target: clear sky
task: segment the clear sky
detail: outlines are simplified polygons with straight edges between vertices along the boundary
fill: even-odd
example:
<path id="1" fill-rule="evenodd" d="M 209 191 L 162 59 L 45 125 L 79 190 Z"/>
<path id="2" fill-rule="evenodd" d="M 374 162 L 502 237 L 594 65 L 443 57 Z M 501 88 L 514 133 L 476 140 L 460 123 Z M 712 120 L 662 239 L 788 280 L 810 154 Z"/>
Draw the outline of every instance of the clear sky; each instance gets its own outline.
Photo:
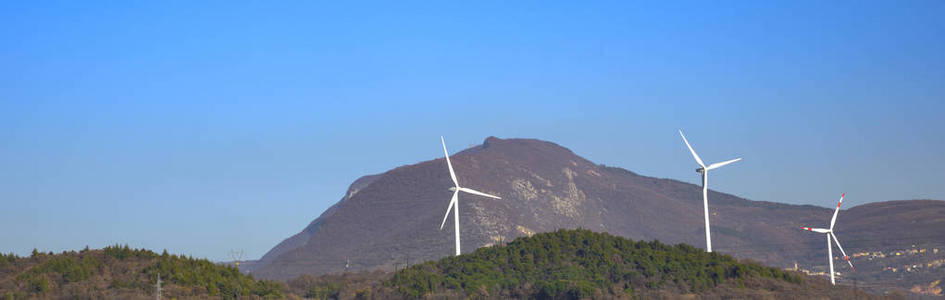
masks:
<path id="1" fill-rule="evenodd" d="M 442 156 L 438 137 L 443 134 L 454 152 L 492 136 L 537 138 L 556 142 L 593 161 L 647 175 L 699 183 L 696 166 L 675 130 L 682 128 L 705 161 L 714 162 L 741 156 L 744 160 L 713 173 L 711 188 L 755 200 L 832 206 L 843 191 L 851 206 L 877 201 L 924 198 L 945 199 L 945 27 L 945 1 L 716 1 L 671 3 L 634 1 L 555 3 L 547 1 L 498 1 L 350 3 L 297 1 L 155 1 L 63 2 L 5 1 L 0 8 L 0 252 L 59 251 L 121 243 L 224 261 L 230 249 L 245 249 L 248 258 L 257 258 L 281 240 L 296 233 L 338 199 L 355 178 Z"/>

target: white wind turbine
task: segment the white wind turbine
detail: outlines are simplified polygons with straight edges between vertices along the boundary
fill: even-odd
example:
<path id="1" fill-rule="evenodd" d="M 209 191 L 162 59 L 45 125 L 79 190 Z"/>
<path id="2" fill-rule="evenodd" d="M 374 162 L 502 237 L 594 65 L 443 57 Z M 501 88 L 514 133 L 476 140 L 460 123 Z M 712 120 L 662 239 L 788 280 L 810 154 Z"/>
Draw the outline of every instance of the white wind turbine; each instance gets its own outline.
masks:
<path id="1" fill-rule="evenodd" d="M 440 228 L 441 231 L 452 209 L 454 213 L 454 222 L 455 244 L 456 254 L 457 256 L 461 254 L 460 241 L 459 213 L 458 195 L 460 191 L 476 195 L 498 199 L 502 199 L 499 197 L 487 194 L 468 188 L 460 187 L 450 161 L 444 139 L 441 135 L 441 141 L 445 155 L 445 157 L 449 170 L 450 176 L 455 186 L 448 189 L 454 192 Z"/>
<path id="2" fill-rule="evenodd" d="M 814 232 L 826 234 L 828 254 L 828 259 L 831 283 L 835 285 L 835 278 L 833 262 L 831 239 L 835 242 L 846 260 L 853 270 L 855 272 L 855 268 L 849 258 L 845 253 L 839 241 L 833 232 L 833 228 L 841 205 L 844 197 L 846 193 L 842 193 L 840 200 L 831 219 L 829 229 L 818 228 L 802 227 L 802 229 Z"/>
<path id="3" fill-rule="evenodd" d="M 710 229 L 709 214 L 707 198 L 708 189 L 707 178 L 707 171 L 718 168 L 740 160 L 742 158 L 738 158 L 730 160 L 712 164 L 707 167 L 693 149 L 680 129 L 679 132 L 691 153 L 696 161 L 701 166 L 695 171 L 703 175 L 702 176 L 703 197 L 704 203 L 705 234 L 706 236 L 706 248 L 707 252 L 712 252 L 712 247 L 710 235 Z"/>

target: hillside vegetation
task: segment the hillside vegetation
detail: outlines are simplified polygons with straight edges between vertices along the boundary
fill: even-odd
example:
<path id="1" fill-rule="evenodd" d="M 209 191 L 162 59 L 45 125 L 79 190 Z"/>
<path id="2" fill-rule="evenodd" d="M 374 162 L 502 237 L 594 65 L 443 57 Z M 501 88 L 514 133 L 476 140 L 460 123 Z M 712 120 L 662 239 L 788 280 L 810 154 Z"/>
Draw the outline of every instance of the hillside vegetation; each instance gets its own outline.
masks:
<path id="1" fill-rule="evenodd" d="M 230 299 L 234 298 L 389 299 L 506 299 L 510 298 L 535 299 L 731 298 L 792 299 L 830 298 L 837 299 L 857 298 L 866 299 L 879 297 L 858 292 L 849 287 L 834 287 L 821 278 L 812 278 L 750 262 L 739 261 L 729 256 L 711 253 L 683 244 L 672 246 L 655 241 L 635 241 L 607 234 L 578 229 L 543 233 L 517 239 L 506 245 L 481 248 L 472 253 L 411 266 L 393 273 L 379 271 L 315 276 L 303 275 L 287 282 L 256 280 L 232 267 L 213 263 L 206 260 L 117 246 L 96 250 L 69 251 L 57 254 L 34 252 L 30 257 L 0 256 L 0 297 L 7 299 L 43 298 L 150 299 L 154 297 L 157 275 L 161 274 L 165 299 L 214 298 Z"/>
<path id="2" fill-rule="evenodd" d="M 13 255 L 3 255 L 0 261 L 0 296 L 6 299 L 49 298 L 94 298 L 129 299 L 152 298 L 156 290 L 156 283 L 159 273 L 162 280 L 162 294 L 167 298 L 184 298 L 210 296 L 228 299 L 243 296 L 283 298 L 283 284 L 276 282 L 255 280 L 250 276 L 242 274 L 235 268 L 216 264 L 207 260 L 169 254 L 165 251 L 160 255 L 148 250 L 115 245 L 99 250 L 68 251 L 58 254 L 35 252 L 29 257 L 17 257 Z"/>
<path id="3" fill-rule="evenodd" d="M 711 253 L 684 244 L 672 246 L 657 242 L 635 241 L 602 233 L 579 229 L 551 232 L 518 239 L 506 245 L 482 248 L 473 253 L 415 265 L 391 274 L 365 273 L 298 277 L 287 284 L 292 293 L 319 299 L 379 298 L 428 299 L 509 299 L 547 299 L 728 298 L 796 299 L 823 298 L 844 299 L 857 297 L 861 299 L 880 298 L 846 287 L 832 287 L 826 281 L 749 262 L 738 261 L 730 256 Z"/>
<path id="4" fill-rule="evenodd" d="M 460 291 L 471 296 L 486 296 L 499 295 L 515 297 L 560 298 L 582 298 L 605 295 L 619 296 L 654 290 L 668 290 L 683 293 L 700 293 L 729 281 L 741 284 L 748 278 L 768 278 L 799 285 L 802 279 L 797 275 L 757 264 L 739 262 L 729 256 L 711 253 L 683 244 L 672 246 L 657 242 L 635 241 L 610 235 L 583 230 L 559 230 L 516 240 L 504 247 L 483 248 L 469 255 L 448 258 L 411 267 L 396 273 L 390 284 L 406 296 L 415 297 L 446 290 Z"/>

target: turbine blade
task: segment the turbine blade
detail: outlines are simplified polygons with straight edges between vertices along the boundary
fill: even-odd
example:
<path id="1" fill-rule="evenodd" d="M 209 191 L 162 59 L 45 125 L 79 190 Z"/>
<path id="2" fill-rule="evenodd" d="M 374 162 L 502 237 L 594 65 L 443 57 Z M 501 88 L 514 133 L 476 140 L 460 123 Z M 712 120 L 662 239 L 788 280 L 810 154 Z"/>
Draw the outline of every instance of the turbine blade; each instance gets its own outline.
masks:
<path id="1" fill-rule="evenodd" d="M 501 198 L 497 196 L 491 195 L 474 190 L 469 188 L 462 187 L 458 190 L 465 192 L 476 195 L 492 198 L 497 199 L 501 199 Z"/>
<path id="2" fill-rule="evenodd" d="M 707 168 L 706 166 L 706 170 L 710 170 L 718 168 L 741 160 L 741 158 L 737 158 L 735 159 L 734 159 L 722 162 L 710 164 Z"/>
<path id="3" fill-rule="evenodd" d="M 448 165 L 450 175 L 453 182 L 456 187 L 459 187 L 459 185 L 450 161 L 446 146 L 445 145 L 445 141 L 443 137 L 441 135 L 441 141 L 443 148 L 445 156 L 446 161 Z"/>
<path id="4" fill-rule="evenodd" d="M 701 159 L 693 149 L 684 135 L 680 129 L 679 131 L 680 134 L 694 158 L 701 167 L 705 168 L 705 165 Z"/>
<path id="5" fill-rule="evenodd" d="M 829 231 L 828 229 L 818 228 L 805 227 L 801 227 L 801 229 L 819 233 L 828 233 Z"/>
<path id="6" fill-rule="evenodd" d="M 844 256 L 845 261 L 846 260 L 853 270 L 855 273 L 855 268 L 850 260 L 849 256 L 846 255 L 839 241 L 833 233 L 830 233 L 831 236 L 836 243 L 841 252 Z"/>
<path id="7" fill-rule="evenodd" d="M 443 220 L 441 224 L 440 230 L 442 230 L 448 217 L 448 216 L 454 205 L 456 205 L 459 190 L 455 190 L 453 195 Z"/>
<path id="8" fill-rule="evenodd" d="M 845 195 L 845 193 L 842 193 L 841 197 L 838 203 L 834 213 L 831 220 L 830 225 L 830 229 L 832 230 L 834 226 L 839 210 Z"/>

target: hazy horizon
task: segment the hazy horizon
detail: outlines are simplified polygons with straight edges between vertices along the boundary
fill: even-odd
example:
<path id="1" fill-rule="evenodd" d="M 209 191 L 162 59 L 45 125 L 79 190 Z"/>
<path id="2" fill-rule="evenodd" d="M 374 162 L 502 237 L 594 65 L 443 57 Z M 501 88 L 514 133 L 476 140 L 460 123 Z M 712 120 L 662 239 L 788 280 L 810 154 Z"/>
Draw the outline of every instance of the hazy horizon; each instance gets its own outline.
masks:
<path id="1" fill-rule="evenodd" d="M 557 143 L 594 162 L 652 176 L 699 184 L 696 166 L 676 131 L 682 129 L 705 162 L 744 159 L 713 174 L 711 189 L 749 199 L 833 207 L 842 191 L 848 194 L 844 208 L 882 200 L 945 199 L 945 177 L 939 167 L 945 163 L 945 117 L 945 2 L 836 2 L 799 1 L 793 2 L 726 2 L 565 4 L 537 2 L 351 4 L 275 3 L 0 3 L 0 129 L 0 227 L 0 252 L 27 255 L 33 249 L 57 252 L 119 243 L 224 261 L 231 249 L 242 249 L 251 260 L 300 230 L 343 196 L 349 184 L 359 177 L 443 156 L 439 136 L 443 135 L 453 154 L 490 136 L 536 138 Z"/>

